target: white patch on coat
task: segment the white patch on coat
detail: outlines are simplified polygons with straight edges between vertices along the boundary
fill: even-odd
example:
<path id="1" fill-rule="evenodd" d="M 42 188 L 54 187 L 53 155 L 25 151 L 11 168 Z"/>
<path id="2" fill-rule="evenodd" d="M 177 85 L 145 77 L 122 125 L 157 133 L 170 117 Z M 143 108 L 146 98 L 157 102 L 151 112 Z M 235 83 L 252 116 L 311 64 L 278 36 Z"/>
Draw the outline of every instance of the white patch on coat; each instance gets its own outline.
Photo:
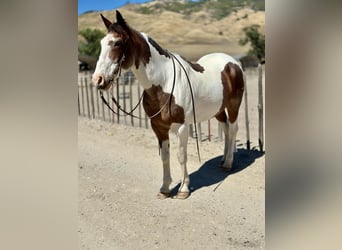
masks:
<path id="1" fill-rule="evenodd" d="M 113 61 L 109 58 L 109 54 L 112 47 L 108 44 L 111 42 L 115 43 L 115 42 L 119 40 L 120 38 L 114 36 L 113 34 L 109 33 L 102 39 L 101 40 L 101 50 L 98 61 L 97 62 L 95 70 L 93 75 L 102 75 L 105 77 L 105 81 L 106 80 L 112 77 L 115 71 L 119 65 L 117 61 Z"/>

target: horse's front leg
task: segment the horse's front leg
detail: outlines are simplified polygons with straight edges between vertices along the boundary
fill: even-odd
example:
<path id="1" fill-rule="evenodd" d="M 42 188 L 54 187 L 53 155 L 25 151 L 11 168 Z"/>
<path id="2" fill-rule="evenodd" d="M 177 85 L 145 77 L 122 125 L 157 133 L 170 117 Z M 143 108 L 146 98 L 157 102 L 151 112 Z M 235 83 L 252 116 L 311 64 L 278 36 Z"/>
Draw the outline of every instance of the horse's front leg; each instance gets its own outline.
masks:
<path id="1" fill-rule="evenodd" d="M 185 199 L 190 195 L 189 186 L 190 181 L 186 166 L 187 160 L 187 153 L 188 133 L 188 129 L 187 125 L 183 124 L 179 127 L 178 132 L 178 147 L 179 145 L 178 152 L 178 159 L 181 167 L 182 173 L 182 175 L 181 184 L 177 194 L 177 198 L 181 199 Z"/>
<path id="2" fill-rule="evenodd" d="M 170 140 L 165 140 L 160 143 L 160 148 L 161 156 L 163 167 L 163 183 L 159 193 L 158 194 L 158 198 L 162 199 L 166 198 L 170 196 L 170 185 L 172 181 L 170 170 L 169 141 Z"/>
<path id="3" fill-rule="evenodd" d="M 157 196 L 158 198 L 163 199 L 169 197 L 170 197 L 170 185 L 172 181 L 170 171 L 170 164 L 169 143 L 169 131 L 170 127 L 160 122 L 160 120 L 156 119 L 152 119 L 151 122 L 151 126 L 158 139 L 159 143 L 161 158 L 163 166 L 163 183 Z"/>

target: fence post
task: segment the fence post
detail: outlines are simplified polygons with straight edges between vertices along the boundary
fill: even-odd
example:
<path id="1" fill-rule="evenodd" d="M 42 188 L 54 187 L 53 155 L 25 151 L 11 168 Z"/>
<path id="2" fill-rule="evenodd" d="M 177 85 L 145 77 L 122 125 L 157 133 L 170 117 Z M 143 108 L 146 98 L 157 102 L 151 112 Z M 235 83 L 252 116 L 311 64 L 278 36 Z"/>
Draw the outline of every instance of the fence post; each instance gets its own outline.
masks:
<path id="1" fill-rule="evenodd" d="M 128 77 L 129 83 L 129 90 L 130 106 L 130 112 L 133 108 L 133 102 L 132 98 L 133 100 L 132 81 L 130 74 Z M 134 126 L 134 118 L 135 117 L 131 116 L 131 126 Z"/>
<path id="2" fill-rule="evenodd" d="M 90 96 L 91 100 L 92 114 L 93 119 L 95 119 L 95 112 L 94 97 L 93 90 L 93 86 L 90 82 L 89 88 L 90 86 Z"/>
<path id="3" fill-rule="evenodd" d="M 116 94 L 117 98 L 118 105 L 120 105 L 119 94 L 119 79 L 117 78 L 116 82 L 117 96 Z M 120 122 L 120 111 L 118 106 L 117 108 L 117 121 L 119 125 Z"/>
<path id="4" fill-rule="evenodd" d="M 126 88 L 125 79 L 122 84 L 123 86 L 123 91 L 122 95 L 123 101 L 123 110 L 127 111 L 126 110 Z M 124 120 L 126 126 L 127 124 L 127 117 L 128 116 L 124 115 Z M 119 101 L 119 98 L 118 99 Z"/>
<path id="5" fill-rule="evenodd" d="M 97 103 L 96 108 L 97 106 L 97 117 L 100 118 L 101 117 L 100 112 L 100 103 L 99 105 L 100 102 L 98 92 L 98 91 L 94 86 L 95 90 L 96 102 Z"/>
<path id="6" fill-rule="evenodd" d="M 90 108 L 89 96 L 88 89 L 87 78 L 83 79 L 85 80 L 86 97 L 87 101 L 88 114 L 88 118 L 91 119 Z"/>
<path id="7" fill-rule="evenodd" d="M 114 113 L 110 111 L 110 112 L 112 115 L 112 123 L 115 123 L 115 114 Z M 110 89 L 111 93 L 112 98 L 114 94 L 114 89 L 113 87 Z M 114 103 L 115 102 L 111 101 L 111 107 L 114 111 Z M 110 102 L 109 99 L 110 101 L 109 96 L 109 94 L 108 97 L 108 102 Z M 110 110 L 109 108 L 108 110 Z"/>
<path id="8" fill-rule="evenodd" d="M 109 108 L 107 108 L 109 120 L 110 123 L 111 118 L 110 120 L 111 114 L 111 112 Z M 110 102 L 109 91 L 106 91 L 107 99 L 110 104 Z M 113 115 L 112 122 L 114 121 L 114 114 L 111 115 Z"/>
<path id="9" fill-rule="evenodd" d="M 138 109 L 139 113 L 139 119 L 140 117 L 139 122 L 139 127 L 141 128 L 142 127 L 142 123 L 141 110 L 141 104 L 140 104 Z M 137 84 L 138 96 L 139 99 L 141 95 L 140 84 Z"/>
<path id="10" fill-rule="evenodd" d="M 243 77 L 244 79 L 244 89 L 245 107 L 245 117 L 246 131 L 247 143 L 246 141 L 247 147 L 247 149 L 250 150 L 250 137 L 249 124 L 248 107 L 248 100 L 247 83 L 245 73 Z"/>
<path id="11" fill-rule="evenodd" d="M 101 107 L 102 105 L 102 111 L 103 121 L 106 121 L 105 117 L 105 113 L 104 104 L 102 100 L 101 104 L 102 102 Z"/>
<path id="12" fill-rule="evenodd" d="M 263 151 L 264 139 L 264 135 L 263 131 L 264 127 L 263 122 L 263 95 L 262 78 L 262 74 L 263 74 L 262 70 L 262 66 L 260 63 L 258 66 L 258 74 L 259 72 L 258 81 L 258 91 L 259 93 L 258 98 L 258 102 L 259 120 L 259 147 L 261 152 Z"/>

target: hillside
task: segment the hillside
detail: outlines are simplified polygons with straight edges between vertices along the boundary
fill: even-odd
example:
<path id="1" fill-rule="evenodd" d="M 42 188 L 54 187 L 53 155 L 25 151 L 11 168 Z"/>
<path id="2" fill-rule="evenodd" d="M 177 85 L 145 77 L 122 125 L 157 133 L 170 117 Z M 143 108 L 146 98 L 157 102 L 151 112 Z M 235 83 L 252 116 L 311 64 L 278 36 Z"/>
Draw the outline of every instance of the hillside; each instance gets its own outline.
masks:
<path id="1" fill-rule="evenodd" d="M 178 13 L 164 5 L 173 2 L 179 2 L 181 7 L 184 1 L 159 1 L 161 0 L 143 4 L 133 4 L 127 5 L 119 9 L 119 10 L 130 25 L 137 30 L 147 33 L 157 41 L 161 46 L 178 53 L 192 60 L 196 60 L 201 56 L 207 53 L 220 51 L 235 55 L 246 53 L 248 49 L 247 45 L 243 47 L 238 44 L 239 39 L 243 37 L 243 28 L 254 24 L 260 25 L 262 34 L 264 33 L 265 21 L 265 12 L 251 9 L 251 7 L 246 7 L 238 9 L 235 8 L 231 13 L 224 17 L 218 18 L 213 9 L 208 9 L 208 6 L 204 5 L 191 8 L 186 8 L 180 7 L 181 9 Z M 78 17 L 78 26 L 79 30 L 86 28 L 96 28 L 105 31 L 104 26 L 98 12 L 90 12 L 82 15 Z M 115 10 L 100 12 L 105 16 L 111 20 L 115 21 Z"/>

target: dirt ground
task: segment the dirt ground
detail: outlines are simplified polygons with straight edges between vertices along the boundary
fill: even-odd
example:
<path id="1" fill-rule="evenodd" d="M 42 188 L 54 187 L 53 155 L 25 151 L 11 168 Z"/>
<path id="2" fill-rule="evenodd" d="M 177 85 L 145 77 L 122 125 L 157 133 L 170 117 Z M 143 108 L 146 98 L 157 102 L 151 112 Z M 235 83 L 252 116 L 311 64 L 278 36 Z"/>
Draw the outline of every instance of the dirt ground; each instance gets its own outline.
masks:
<path id="1" fill-rule="evenodd" d="M 78 132 L 79 154 L 79 227 L 80 249 L 106 250 L 111 249 L 265 249 L 265 162 L 264 155 L 257 151 L 247 151 L 242 145 L 238 146 L 232 173 L 228 174 L 219 168 L 219 162 L 223 152 L 223 143 L 219 141 L 203 141 L 200 145 L 202 163 L 198 162 L 195 139 L 189 138 L 188 155 L 188 169 L 190 176 L 191 196 L 185 200 L 171 199 L 159 200 L 156 196 L 162 183 L 162 168 L 157 141 L 151 129 L 137 128 L 105 122 L 79 118 Z M 173 179 L 172 187 L 177 187 L 181 176 L 176 154 L 176 137 L 171 134 L 170 143 L 171 171 Z"/>

